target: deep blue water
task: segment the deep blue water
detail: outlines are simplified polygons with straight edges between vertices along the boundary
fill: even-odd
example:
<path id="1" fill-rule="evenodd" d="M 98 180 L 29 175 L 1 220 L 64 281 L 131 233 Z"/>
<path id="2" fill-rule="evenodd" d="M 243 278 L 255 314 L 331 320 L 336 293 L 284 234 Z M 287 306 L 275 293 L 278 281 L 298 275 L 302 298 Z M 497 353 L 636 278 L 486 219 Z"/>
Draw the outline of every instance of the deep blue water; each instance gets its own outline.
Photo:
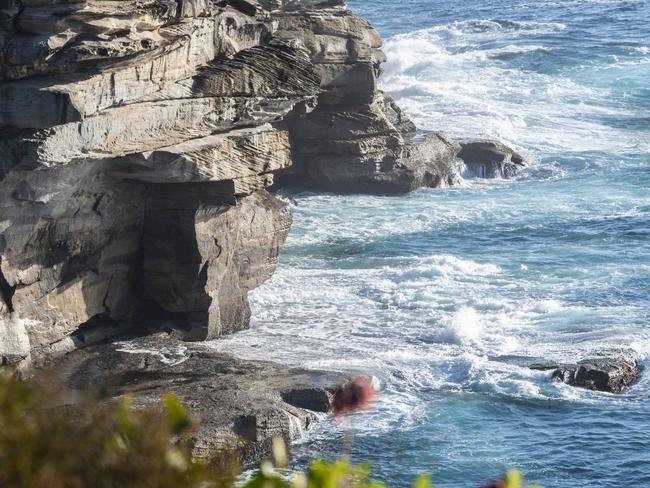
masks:
<path id="1" fill-rule="evenodd" d="M 404 197 L 349 196 L 298 194 L 294 224 L 275 277 L 253 293 L 253 329 L 214 344 L 216 348 L 312 368 L 364 370 L 379 376 L 384 389 L 374 410 L 340 424 L 324 421 L 298 446 L 299 464 L 310 456 L 341 456 L 343 430 L 354 431 L 352 459 L 373 462 L 378 477 L 397 487 L 408 486 L 416 474 L 430 471 L 438 487 L 475 486 L 513 466 L 547 487 L 650 487 L 650 373 L 623 396 L 595 393 L 552 382 L 548 373 L 532 371 L 518 364 L 538 358 L 575 361 L 608 347 L 635 348 L 647 368 L 650 360 L 650 1 L 596 0 L 532 1 L 353 0 L 349 6 L 380 29 L 388 58 L 381 84 L 422 128 L 443 130 L 460 137 L 491 136 L 515 145 L 531 164 L 514 180 L 468 181 L 458 188 L 421 190 Z"/>

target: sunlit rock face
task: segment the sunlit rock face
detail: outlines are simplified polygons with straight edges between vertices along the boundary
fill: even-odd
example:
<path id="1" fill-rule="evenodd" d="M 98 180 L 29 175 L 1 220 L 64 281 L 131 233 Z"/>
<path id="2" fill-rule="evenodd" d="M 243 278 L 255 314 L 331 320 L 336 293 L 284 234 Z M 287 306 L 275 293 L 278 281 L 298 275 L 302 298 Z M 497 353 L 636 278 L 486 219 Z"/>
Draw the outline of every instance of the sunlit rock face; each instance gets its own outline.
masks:
<path id="1" fill-rule="evenodd" d="M 78 2 L 15 1 L 2 11 L 0 63 L 0 254 L 0 354 L 3 363 L 14 364 L 59 353 L 146 322 L 169 323 L 189 339 L 207 339 L 247 327 L 249 316 L 247 293 L 270 276 L 291 221 L 289 207 L 266 191 L 273 181 L 273 173 L 292 164 L 289 134 L 276 123 L 312 110 L 320 92 L 320 77 L 306 53 L 272 36 L 278 25 L 261 5 L 249 2 L 182 1 L 120 2 L 118 11 L 113 3 L 97 0 Z"/>
<path id="2" fill-rule="evenodd" d="M 294 181 L 333 191 L 395 194 L 407 192 L 422 186 L 444 186 L 458 182 L 462 174 L 462 163 L 456 156 L 461 147 L 442 134 L 421 133 L 389 96 L 378 89 L 378 79 L 385 56 L 381 50 L 381 40 L 377 31 L 366 21 L 352 15 L 347 9 L 326 8 L 322 10 L 273 12 L 272 17 L 278 20 L 277 37 L 294 43 L 307 51 L 321 78 L 321 92 L 316 109 L 301 120 L 287 120 L 294 148 L 294 166 L 281 174 L 286 181 Z"/>
<path id="3" fill-rule="evenodd" d="M 400 193 L 422 186 L 443 186 L 457 182 L 464 171 L 460 145 L 439 133 L 420 134 L 389 96 L 376 88 L 383 56 L 380 37 L 369 23 L 352 15 L 339 0 L 323 1 L 297 0 L 156 0 L 109 2 L 102 0 L 83 1 L 9 0 L 0 11 L 0 317 L 0 361 L 15 364 L 47 358 L 144 324 L 171 327 L 186 339 L 205 340 L 246 328 L 250 314 L 246 294 L 270 276 L 292 220 L 287 205 L 267 192 L 279 173 L 281 182 L 294 181 L 336 191 Z"/>

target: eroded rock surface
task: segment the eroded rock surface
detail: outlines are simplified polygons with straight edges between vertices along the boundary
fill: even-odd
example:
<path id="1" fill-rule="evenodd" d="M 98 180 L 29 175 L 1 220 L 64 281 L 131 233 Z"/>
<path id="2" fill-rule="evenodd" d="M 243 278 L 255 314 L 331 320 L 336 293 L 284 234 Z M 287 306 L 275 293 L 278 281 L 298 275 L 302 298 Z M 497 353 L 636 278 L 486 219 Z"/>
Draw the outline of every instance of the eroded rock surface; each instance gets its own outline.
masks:
<path id="1" fill-rule="evenodd" d="M 100 0 L 88 0 L 78 3 L 17 0 L 2 11 L 0 107 L 0 355 L 4 363 L 43 359 L 128 330 L 132 324 L 157 322 L 162 326 L 178 327 L 185 339 L 207 339 L 246 328 L 249 320 L 247 293 L 270 276 L 291 221 L 288 206 L 265 191 L 273 182 L 273 173 L 292 164 L 289 133 L 276 123 L 313 111 L 320 91 L 320 76 L 307 53 L 272 35 L 278 25 L 260 3 L 243 1 L 121 2 L 119 6 Z"/>
<path id="2" fill-rule="evenodd" d="M 458 156 L 465 164 L 465 176 L 469 177 L 486 178 L 512 177 L 517 174 L 524 165 L 524 161 L 523 157 L 511 148 L 504 144 L 498 141 L 486 140 L 461 142 Z"/>
<path id="3" fill-rule="evenodd" d="M 291 221 L 287 206 L 267 192 L 272 185 L 292 180 L 340 192 L 401 193 L 423 186 L 445 186 L 458 182 L 468 166 L 483 164 L 492 168 L 484 175 L 509 174 L 518 163 L 513 152 L 502 146 L 469 148 L 441 134 L 420 132 L 389 96 L 376 88 L 383 56 L 379 33 L 344 7 L 342 0 L 163 0 L 85 1 L 9 0 L 0 9 L 0 335 L 0 356 L 3 362 L 39 361 L 127 330 L 134 324 L 151 323 L 177 328 L 186 339 L 203 340 L 246 328 L 250 316 L 246 294 L 270 276 Z"/>
<path id="4" fill-rule="evenodd" d="M 283 174 L 287 181 L 306 182 L 316 187 L 341 192 L 392 193 L 404 193 L 422 186 L 438 186 L 458 181 L 462 173 L 457 154 L 460 148 L 442 134 L 433 135 L 417 134 L 416 127 L 401 111 L 389 95 L 378 90 L 379 65 L 385 60 L 378 32 L 367 22 L 342 9 L 322 9 L 308 12 L 282 11 L 271 14 L 280 23 L 275 35 L 305 49 L 309 54 L 321 78 L 321 93 L 315 110 L 301 119 L 287 122 L 294 149 L 294 166 Z"/>
<path id="5" fill-rule="evenodd" d="M 317 413 L 323 414 L 328 411 L 332 394 L 337 386 L 347 379 L 341 374 L 293 369 L 270 363 L 240 360 L 198 344 L 180 342 L 167 335 L 157 334 L 149 337 L 131 339 L 93 346 L 74 352 L 55 362 L 52 369 L 70 392 L 97 391 L 102 399 L 118 398 L 127 393 L 132 395 L 135 406 L 157 405 L 166 392 L 174 392 L 200 420 L 198 431 L 192 434 L 194 455 L 208 458 L 224 450 L 231 452 L 243 462 L 245 468 L 256 466 L 263 456 L 270 456 L 273 437 L 284 438 L 287 445 L 302 435 L 318 418 Z M 44 377 L 51 381 L 52 373 L 46 373 Z"/>
<path id="6" fill-rule="evenodd" d="M 634 353 L 602 355 L 583 360 L 574 365 L 561 365 L 554 369 L 553 378 L 573 386 L 586 388 L 592 390 L 614 393 L 621 393 L 637 381 L 641 373 L 641 367 Z"/>

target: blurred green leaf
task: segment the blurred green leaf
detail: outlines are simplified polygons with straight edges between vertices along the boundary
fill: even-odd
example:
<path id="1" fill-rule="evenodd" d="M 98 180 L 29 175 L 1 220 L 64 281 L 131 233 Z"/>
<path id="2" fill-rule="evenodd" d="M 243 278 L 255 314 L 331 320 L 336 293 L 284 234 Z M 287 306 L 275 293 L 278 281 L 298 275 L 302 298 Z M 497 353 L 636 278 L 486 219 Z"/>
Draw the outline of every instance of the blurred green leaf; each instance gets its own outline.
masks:
<path id="1" fill-rule="evenodd" d="M 504 481 L 505 483 L 505 488 L 521 488 L 522 486 L 523 480 L 522 476 L 520 472 L 516 470 L 512 470 L 507 473 Z"/>
<path id="2" fill-rule="evenodd" d="M 421 475 L 416 478 L 416 479 L 413 485 L 413 488 L 432 488 L 430 476 L 426 475 Z"/>
<path id="3" fill-rule="evenodd" d="M 177 396 L 171 393 L 167 393 L 164 397 L 163 401 L 166 414 L 171 424 L 173 433 L 178 435 L 187 429 L 191 424 L 191 419 L 187 411 L 182 403 Z"/>

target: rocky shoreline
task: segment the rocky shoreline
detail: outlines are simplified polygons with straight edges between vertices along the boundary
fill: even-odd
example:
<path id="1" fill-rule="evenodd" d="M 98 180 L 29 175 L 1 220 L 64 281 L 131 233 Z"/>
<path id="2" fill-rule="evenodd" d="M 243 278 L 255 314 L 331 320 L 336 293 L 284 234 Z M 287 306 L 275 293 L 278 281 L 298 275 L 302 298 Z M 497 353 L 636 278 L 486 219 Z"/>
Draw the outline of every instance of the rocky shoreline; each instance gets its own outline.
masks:
<path id="1" fill-rule="evenodd" d="M 331 398 L 337 387 L 349 378 L 344 374 L 319 371 L 306 371 L 261 361 L 247 361 L 219 352 L 199 343 L 184 342 L 164 333 L 136 337 L 128 336 L 82 349 L 58 358 L 35 371 L 37 380 L 61 383 L 67 402 L 73 403 L 91 393 L 96 395 L 101 402 L 123 398 L 128 393 L 136 407 L 158 406 L 164 394 L 170 392 L 176 394 L 199 420 L 197 430 L 189 435 L 194 455 L 209 459 L 225 456 L 240 461 L 242 468 L 257 467 L 262 458 L 270 455 L 273 438 L 283 438 L 287 446 L 302 436 L 306 430 L 329 411 Z"/>
<path id="2" fill-rule="evenodd" d="M 247 463 L 259 459 L 274 434 L 290 439 L 295 425 L 305 428 L 316 418 L 305 409 L 322 410 L 326 394 L 343 375 L 292 370 L 271 364 L 241 361 L 183 341 L 206 341 L 247 328 L 250 316 L 247 294 L 270 277 L 291 224 L 290 207 L 268 191 L 294 184 L 328 191 L 391 194 L 455 184 L 465 177 L 510 177 L 524 165 L 521 155 L 496 141 L 456 141 L 441 133 L 419 131 L 388 95 L 377 88 L 384 56 L 379 35 L 369 23 L 353 15 L 340 0 L 169 0 L 123 1 L 118 12 L 103 0 L 67 1 L 9 0 L 0 11 L 0 364 L 24 370 L 46 367 L 66 377 L 71 390 L 104 384 L 110 398 L 133 389 L 140 404 L 171 388 L 206 417 L 197 442 L 197 453 L 204 454 L 216 446 L 248 440 L 243 456 Z M 110 338 L 143 330 L 174 331 L 131 340 L 128 353 Z M 167 364 L 163 350 L 184 350 L 181 362 Z M 196 398 L 196 391 L 216 392 Z"/>
<path id="3" fill-rule="evenodd" d="M 212 339 L 248 327 L 250 313 L 246 294 L 270 277 L 292 220 L 289 207 L 266 191 L 292 182 L 337 192 L 403 193 L 422 186 L 444 186 L 459 182 L 465 172 L 483 177 L 510 176 L 524 163 L 521 157 L 499 142 L 455 142 L 443 134 L 419 132 L 389 96 L 376 88 L 384 58 L 379 35 L 368 22 L 356 17 L 339 2 L 260 0 L 122 2 L 119 13 L 107 8 L 101 0 L 79 3 L 14 0 L 3 10 L 0 93 L 0 256 L 0 355 L 3 363 L 35 364 L 88 343 L 87 337 L 100 339 L 124 332 L 131 324 L 156 323 L 177 328 L 187 340 Z"/>

